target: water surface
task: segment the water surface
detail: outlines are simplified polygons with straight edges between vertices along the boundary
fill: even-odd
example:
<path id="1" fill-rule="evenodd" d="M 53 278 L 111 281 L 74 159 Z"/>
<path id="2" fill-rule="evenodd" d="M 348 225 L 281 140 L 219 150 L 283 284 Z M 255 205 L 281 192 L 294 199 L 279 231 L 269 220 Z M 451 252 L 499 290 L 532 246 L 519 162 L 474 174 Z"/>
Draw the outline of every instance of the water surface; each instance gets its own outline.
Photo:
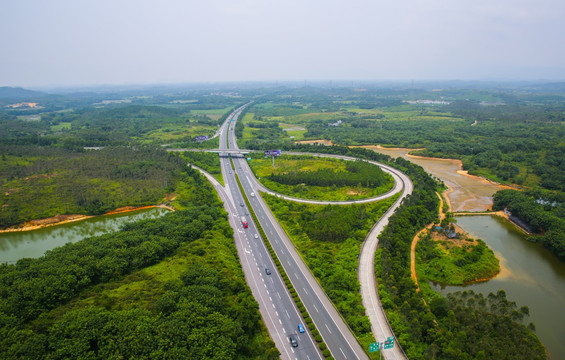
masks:
<path id="1" fill-rule="evenodd" d="M 486 282 L 462 286 L 452 286 L 442 287 L 438 285 L 433 285 L 433 289 L 445 294 L 456 291 L 471 290 L 482 293 L 486 296 L 491 292 L 495 293 L 501 289 L 505 291 L 508 299 L 517 303 L 518 307 L 529 306 L 530 316 L 525 323 L 533 322 L 536 327 L 536 334 L 549 351 L 551 359 L 565 359 L 565 344 L 563 340 L 565 335 L 565 264 L 551 254 L 540 245 L 527 241 L 527 236 L 518 230 L 506 220 L 493 216 L 462 216 L 456 218 L 458 225 L 473 237 L 483 239 L 501 260 L 501 273 L 495 278 Z"/>
<path id="2" fill-rule="evenodd" d="M 36 258 L 42 256 L 46 251 L 65 244 L 69 242 L 73 243 L 88 237 L 101 235 L 118 230 L 125 223 L 158 217 L 163 215 L 170 210 L 159 208 L 151 208 L 126 213 L 111 215 L 100 216 L 74 222 L 28 231 L 0 233 L 0 263 L 14 263 L 18 260 L 25 257 L 32 258 Z"/>

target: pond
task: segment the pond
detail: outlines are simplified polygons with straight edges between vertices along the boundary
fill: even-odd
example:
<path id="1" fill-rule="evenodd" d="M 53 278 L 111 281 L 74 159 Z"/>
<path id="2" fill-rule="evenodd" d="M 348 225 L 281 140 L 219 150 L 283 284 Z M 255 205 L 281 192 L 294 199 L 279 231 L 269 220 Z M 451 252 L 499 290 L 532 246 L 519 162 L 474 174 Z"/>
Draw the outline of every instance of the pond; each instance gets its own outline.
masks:
<path id="1" fill-rule="evenodd" d="M 94 217 L 79 221 L 27 231 L 0 233 L 0 263 L 14 263 L 19 259 L 27 257 L 30 258 L 36 258 L 42 256 L 46 251 L 65 244 L 69 242 L 76 242 L 87 237 L 102 235 L 108 233 L 118 230 L 123 224 L 131 222 L 159 217 L 170 211 L 162 208 L 151 208 L 119 214 Z"/>
<path id="2" fill-rule="evenodd" d="M 527 241 L 527 237 L 506 220 L 493 216 L 462 216 L 456 218 L 459 226 L 473 237 L 483 239 L 494 252 L 500 260 L 501 272 L 497 277 L 488 281 L 464 286 L 452 286 L 442 287 L 438 285 L 432 285 L 433 289 L 444 294 L 457 291 L 470 290 L 483 293 L 486 297 L 490 292 L 496 293 L 500 288 L 505 291 L 508 299 L 517 303 L 518 307 L 528 306 L 530 311 L 530 317 L 526 319 L 525 323 L 533 322 L 536 327 L 536 334 L 549 351 L 551 359 L 565 359 L 565 343 L 563 339 L 565 332 L 565 264 L 551 254 L 540 245 Z"/>

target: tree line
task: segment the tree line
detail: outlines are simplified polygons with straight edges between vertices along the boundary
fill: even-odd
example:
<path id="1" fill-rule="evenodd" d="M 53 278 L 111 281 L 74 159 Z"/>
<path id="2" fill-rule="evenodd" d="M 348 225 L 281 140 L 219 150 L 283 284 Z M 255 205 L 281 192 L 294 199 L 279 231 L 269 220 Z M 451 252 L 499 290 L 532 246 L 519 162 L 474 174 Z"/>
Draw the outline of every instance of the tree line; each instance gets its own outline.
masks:
<path id="1" fill-rule="evenodd" d="M 555 192 L 539 190 L 528 190 L 524 191 L 508 190 L 500 190 L 493 197 L 493 210 L 499 210 L 508 209 L 512 215 L 517 217 L 526 223 L 536 235 L 529 237 L 531 241 L 539 242 L 551 252 L 557 256 L 560 260 L 565 261 L 565 194 L 561 192 Z"/>
<path id="2" fill-rule="evenodd" d="M 72 151 L 60 148 L 28 146 L 0 146 L 3 156 L 0 160 L 0 177 L 3 181 L 0 199 L 4 205 L 0 210 L 0 227 L 13 226 L 30 220 L 54 216 L 58 214 L 81 214 L 96 215 L 110 211 L 122 206 L 136 206 L 160 204 L 167 192 L 172 192 L 181 177 L 181 172 L 185 170 L 185 162 L 177 155 L 168 153 L 162 149 L 150 147 L 111 147 L 93 151 Z"/>

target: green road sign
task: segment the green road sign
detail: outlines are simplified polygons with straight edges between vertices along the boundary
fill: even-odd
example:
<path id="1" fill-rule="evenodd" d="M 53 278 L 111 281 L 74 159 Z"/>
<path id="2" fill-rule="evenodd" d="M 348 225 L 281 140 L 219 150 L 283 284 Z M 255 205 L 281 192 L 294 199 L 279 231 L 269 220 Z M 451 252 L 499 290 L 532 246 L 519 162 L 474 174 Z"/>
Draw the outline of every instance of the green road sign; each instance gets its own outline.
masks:
<path id="1" fill-rule="evenodd" d="M 371 343 L 369 346 L 369 353 L 374 352 L 379 350 L 379 342 L 374 342 L 376 343 Z"/>
<path id="2" fill-rule="evenodd" d="M 394 337 L 388 337 L 384 344 L 383 348 L 385 349 L 389 349 L 394 347 Z"/>

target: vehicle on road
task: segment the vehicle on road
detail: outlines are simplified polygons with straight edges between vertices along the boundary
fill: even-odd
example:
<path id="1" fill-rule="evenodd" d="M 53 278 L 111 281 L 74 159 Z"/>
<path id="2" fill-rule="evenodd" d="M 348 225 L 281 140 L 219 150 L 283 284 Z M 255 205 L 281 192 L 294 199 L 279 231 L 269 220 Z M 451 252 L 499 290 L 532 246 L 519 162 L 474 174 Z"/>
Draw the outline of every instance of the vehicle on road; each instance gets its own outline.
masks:
<path id="1" fill-rule="evenodd" d="M 291 342 L 292 347 L 297 347 L 298 345 L 298 343 L 295 336 L 294 335 L 290 335 L 289 338 L 290 344 Z"/>
<path id="2" fill-rule="evenodd" d="M 248 223 L 245 217 L 243 215 L 241 218 L 241 223 L 242 221 L 243 228 L 248 228 Z"/>
<path id="3" fill-rule="evenodd" d="M 269 268 L 265 268 L 265 272 L 267 275 L 271 275 L 271 270 Z"/>
<path id="4" fill-rule="evenodd" d="M 300 333 L 304 333 L 305 332 L 304 328 L 302 324 L 298 324 L 298 330 Z"/>
<path id="5" fill-rule="evenodd" d="M 255 234 L 254 237 L 256 239 L 260 238 L 259 237 L 258 234 Z"/>
<path id="6" fill-rule="evenodd" d="M 241 202 L 240 205 L 242 208 L 244 206 L 243 202 Z"/>
<path id="7" fill-rule="evenodd" d="M 255 193 L 253 192 L 249 195 L 251 195 L 251 197 L 255 197 Z"/>

